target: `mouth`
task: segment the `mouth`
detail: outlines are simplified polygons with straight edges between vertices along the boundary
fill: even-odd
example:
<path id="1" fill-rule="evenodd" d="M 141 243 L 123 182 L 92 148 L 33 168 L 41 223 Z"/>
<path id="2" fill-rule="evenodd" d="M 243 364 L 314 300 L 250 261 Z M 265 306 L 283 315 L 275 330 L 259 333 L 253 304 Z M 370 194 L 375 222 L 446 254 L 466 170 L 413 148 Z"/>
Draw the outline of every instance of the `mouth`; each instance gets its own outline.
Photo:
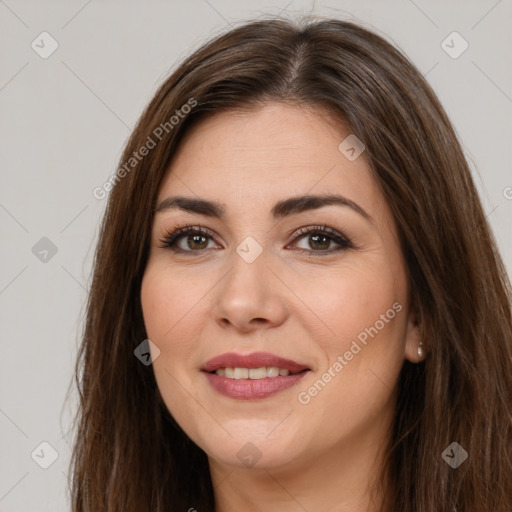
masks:
<path id="1" fill-rule="evenodd" d="M 208 373 L 214 373 L 219 376 L 237 380 L 244 379 L 248 379 L 257 380 L 267 378 L 275 378 L 281 376 L 295 375 L 309 370 L 305 369 L 299 372 L 292 372 L 286 368 L 280 368 L 276 366 L 271 366 L 269 367 L 250 368 L 234 367 L 219 368 L 213 372 Z"/>
<path id="2" fill-rule="evenodd" d="M 286 376 L 290 374 L 297 374 L 305 370 L 311 370 L 308 366 L 304 364 L 272 354 L 263 352 L 258 352 L 245 355 L 233 353 L 226 353 L 211 359 L 202 366 L 201 370 L 211 373 L 221 371 L 220 375 L 230 378 L 240 379 L 245 378 L 258 379 L 267 377 L 271 378 L 279 376 Z"/>
<path id="3" fill-rule="evenodd" d="M 268 397 L 292 386 L 305 376 L 311 369 L 303 364 L 268 353 L 256 353 L 245 355 L 231 353 L 218 356 L 208 361 L 201 369 L 205 374 L 212 387 L 218 392 L 231 398 L 248 400 Z"/>

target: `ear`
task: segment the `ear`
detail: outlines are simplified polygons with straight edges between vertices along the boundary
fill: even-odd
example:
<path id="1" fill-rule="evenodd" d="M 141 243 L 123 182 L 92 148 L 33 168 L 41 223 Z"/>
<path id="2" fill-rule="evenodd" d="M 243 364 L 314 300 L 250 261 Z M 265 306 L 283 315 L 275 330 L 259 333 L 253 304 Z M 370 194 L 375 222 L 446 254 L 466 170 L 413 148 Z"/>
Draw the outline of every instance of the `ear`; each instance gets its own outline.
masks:
<path id="1" fill-rule="evenodd" d="M 413 312 L 410 312 L 407 324 L 405 350 L 404 355 L 407 360 L 413 363 L 418 363 L 424 360 L 427 350 L 426 342 L 422 338 L 422 331 L 419 319 Z M 419 355 L 418 350 L 420 343 L 423 352 L 422 356 Z"/>

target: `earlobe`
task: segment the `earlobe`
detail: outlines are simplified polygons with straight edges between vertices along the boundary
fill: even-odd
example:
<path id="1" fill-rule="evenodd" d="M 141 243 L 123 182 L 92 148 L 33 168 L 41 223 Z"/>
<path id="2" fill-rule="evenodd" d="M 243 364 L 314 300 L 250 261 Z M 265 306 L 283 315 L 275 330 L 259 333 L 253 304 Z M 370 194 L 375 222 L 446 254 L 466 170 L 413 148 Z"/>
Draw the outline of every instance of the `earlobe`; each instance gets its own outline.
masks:
<path id="1" fill-rule="evenodd" d="M 418 363 L 424 360 L 426 353 L 426 344 L 422 337 L 421 326 L 418 320 L 411 315 L 408 321 L 406 336 L 405 352 L 404 355 L 407 360 L 413 363 Z"/>

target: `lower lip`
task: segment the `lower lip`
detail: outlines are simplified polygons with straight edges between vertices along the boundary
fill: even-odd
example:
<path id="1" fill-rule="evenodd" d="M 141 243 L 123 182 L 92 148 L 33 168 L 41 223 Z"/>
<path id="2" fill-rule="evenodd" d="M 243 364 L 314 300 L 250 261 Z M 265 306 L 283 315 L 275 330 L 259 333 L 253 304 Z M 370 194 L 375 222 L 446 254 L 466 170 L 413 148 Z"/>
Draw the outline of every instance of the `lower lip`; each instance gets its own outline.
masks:
<path id="1" fill-rule="evenodd" d="M 259 379 L 233 379 L 220 376 L 214 373 L 204 372 L 211 386 L 218 392 L 231 398 L 246 400 L 264 398 L 275 394 L 289 388 L 301 380 L 308 371 L 304 371 L 297 374 Z"/>

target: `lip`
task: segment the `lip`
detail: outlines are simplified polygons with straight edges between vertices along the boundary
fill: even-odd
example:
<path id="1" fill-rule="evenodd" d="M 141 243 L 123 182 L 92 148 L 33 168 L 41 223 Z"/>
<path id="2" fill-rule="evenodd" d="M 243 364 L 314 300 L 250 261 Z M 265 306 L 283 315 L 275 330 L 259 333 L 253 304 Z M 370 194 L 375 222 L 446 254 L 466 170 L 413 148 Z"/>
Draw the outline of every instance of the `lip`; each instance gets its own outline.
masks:
<path id="1" fill-rule="evenodd" d="M 271 396 L 293 386 L 307 374 L 310 368 L 303 364 L 268 353 L 259 352 L 245 355 L 233 353 L 226 353 L 209 360 L 201 369 L 211 385 L 216 391 L 225 396 L 236 399 L 244 400 L 259 399 Z M 217 369 L 231 367 L 245 368 L 276 367 L 289 370 L 291 375 L 259 379 L 232 379 L 212 373 Z"/>
<path id="2" fill-rule="evenodd" d="M 304 370 L 309 370 L 308 366 L 296 362 L 292 360 L 283 358 L 270 353 L 260 352 L 256 352 L 248 355 L 244 355 L 233 353 L 226 353 L 215 357 L 206 362 L 201 369 L 206 372 L 213 372 L 220 368 L 247 368 L 251 369 L 263 367 L 278 367 L 283 369 L 287 369 L 292 373 L 298 373 Z"/>
<path id="3" fill-rule="evenodd" d="M 253 380 L 251 379 L 232 379 L 212 373 L 204 372 L 204 374 L 213 388 L 222 395 L 235 399 L 244 400 L 262 399 L 276 394 L 293 386 L 305 376 L 310 371 L 304 371 L 298 374 Z"/>

